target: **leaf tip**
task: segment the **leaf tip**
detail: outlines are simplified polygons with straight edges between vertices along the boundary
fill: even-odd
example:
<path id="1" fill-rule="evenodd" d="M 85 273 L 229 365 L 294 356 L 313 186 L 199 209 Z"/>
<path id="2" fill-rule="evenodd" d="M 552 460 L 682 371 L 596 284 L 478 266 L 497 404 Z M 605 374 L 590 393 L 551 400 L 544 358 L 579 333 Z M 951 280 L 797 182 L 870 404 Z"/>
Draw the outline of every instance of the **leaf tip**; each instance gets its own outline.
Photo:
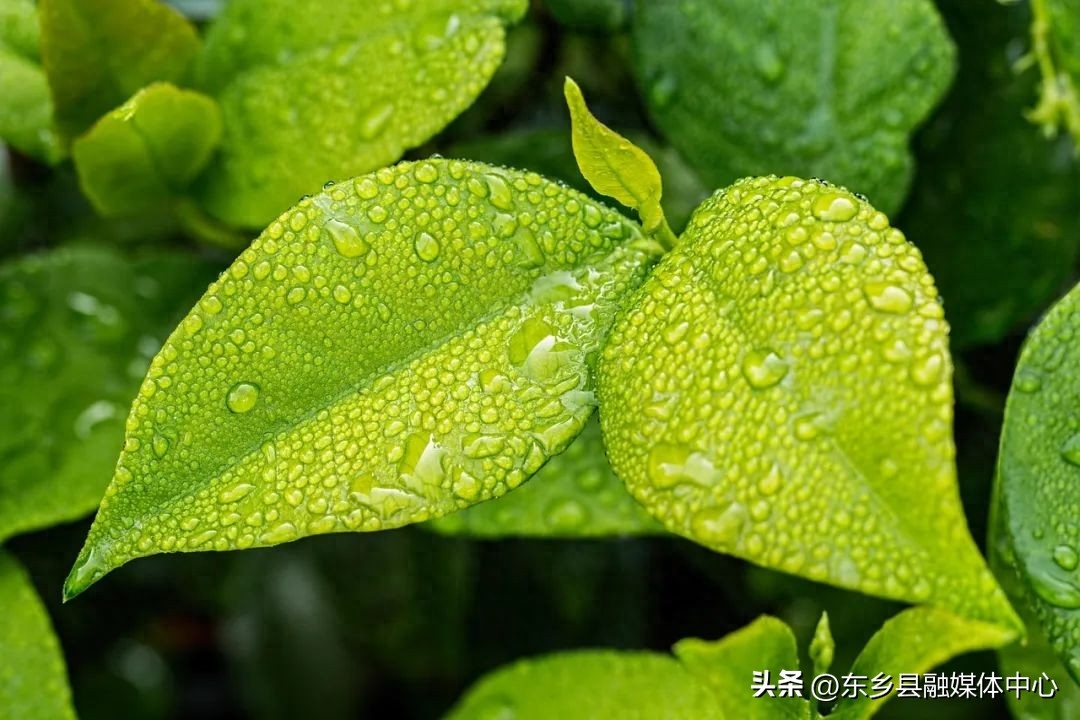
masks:
<path id="1" fill-rule="evenodd" d="M 62 599 L 65 603 L 75 598 L 103 577 L 110 569 L 106 564 L 99 549 L 88 542 L 80 552 L 73 567 L 64 583 L 62 591 Z"/>

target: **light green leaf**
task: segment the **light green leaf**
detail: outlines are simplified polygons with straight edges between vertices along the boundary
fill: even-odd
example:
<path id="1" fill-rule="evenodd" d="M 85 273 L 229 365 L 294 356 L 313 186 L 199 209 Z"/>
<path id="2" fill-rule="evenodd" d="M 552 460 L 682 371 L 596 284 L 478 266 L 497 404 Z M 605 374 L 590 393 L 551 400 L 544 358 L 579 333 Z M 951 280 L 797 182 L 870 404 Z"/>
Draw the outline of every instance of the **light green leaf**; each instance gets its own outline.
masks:
<path id="1" fill-rule="evenodd" d="M 433 521 L 430 526 L 438 532 L 492 538 L 512 536 L 577 538 L 665 532 L 627 492 L 625 485 L 613 472 L 605 456 L 598 422 L 591 419 L 566 451 L 552 458 L 521 488 L 500 498 L 476 505 Z"/>
<path id="2" fill-rule="evenodd" d="M 695 675 L 711 689 L 726 718 L 742 720 L 809 720 L 811 716 L 810 704 L 800 696 L 786 697 L 764 695 L 755 698 L 751 689 L 754 671 L 769 671 L 769 682 L 775 685 L 780 676 L 780 670 L 799 671 L 799 661 L 795 638 L 791 630 L 784 622 L 770 616 L 762 616 L 749 625 L 714 642 L 686 638 L 675 645 L 674 652 L 687 670 Z"/>
<path id="3" fill-rule="evenodd" d="M 513 718 L 517 720 L 625 720 L 629 718 L 676 720 L 724 720 L 725 716 L 706 687 L 670 656 L 656 653 L 604 651 L 577 651 L 550 655 L 535 659 L 521 661 L 495 671 L 477 681 L 453 709 L 445 716 L 444 720 L 492 720 L 498 718 Z"/>
<path id="4" fill-rule="evenodd" d="M 339 180 L 376 169 L 398 159 L 404 151 L 427 140 L 472 103 L 502 61 L 505 51 L 505 25 L 519 19 L 525 10 L 525 0 L 417 0 L 404 9 L 396 0 L 367 0 L 361 3 L 318 0 L 298 12 L 294 3 L 283 0 L 233 0 L 209 30 L 200 74 L 203 85 L 220 99 L 225 125 L 222 153 L 208 174 L 201 196 L 211 214 L 228 223 L 245 226 L 262 226 L 304 194 L 316 192 L 326 181 Z"/>
<path id="5" fill-rule="evenodd" d="M 157 255 L 132 263 L 108 248 L 70 248 L 27 257 L 0 267 L 0 408 L 0 534 L 0 542 L 12 535 L 80 517 L 95 508 L 112 473 L 122 441 L 124 417 L 151 357 L 188 303 L 193 300 L 213 276 L 213 267 L 192 257 L 177 254 Z"/>
<path id="6" fill-rule="evenodd" d="M 40 63 L 38 26 L 36 6 L 32 0 L 4 0 L 0 5 L 0 88 L 3 88 L 4 99 L 0 106 L 0 139 L 21 151 L 49 163 L 57 163 L 63 156 L 61 144 L 52 126 L 52 102 L 46 77 Z"/>
<path id="7" fill-rule="evenodd" d="M 315 533 L 385 529 L 429 519 L 499 495 L 519 485 L 579 434 L 594 405 L 587 361 L 596 353 L 614 312 L 643 279 L 656 246 L 622 216 L 535 174 L 442 159 L 397 165 L 329 188 L 282 215 L 234 263 L 171 336 L 153 362 L 133 407 L 117 472 L 66 587 L 68 598 L 127 560 L 152 553 L 268 546 Z"/>
<path id="8" fill-rule="evenodd" d="M 85 134 L 75 141 L 72 151 L 82 190 L 101 214 L 108 216 L 121 216 L 151 209 L 180 194 L 206 164 L 220 139 L 221 123 L 219 108 L 211 98 L 192 91 L 181 90 L 167 83 L 155 83 L 141 90 L 122 106 L 106 115 Z"/>
<path id="9" fill-rule="evenodd" d="M 883 597 L 933 605 L 1020 631 L 1020 624 L 969 535 L 958 495 L 952 436 L 951 366 L 941 303 L 917 250 L 877 210 L 845 190 L 814 181 L 770 177 L 742 180 L 701 204 L 675 249 L 664 258 L 613 327 L 599 367 L 598 390 L 604 439 L 613 467 L 639 501 L 669 529 L 716 550 L 794 574 Z"/>
<path id="10" fill-rule="evenodd" d="M 832 635 L 827 612 L 823 612 L 816 627 L 809 649 L 809 653 L 815 675 L 826 673 L 832 665 L 835 649 L 835 642 Z"/>
<path id="11" fill-rule="evenodd" d="M 1016 637 L 1013 632 L 1000 626 L 965 619 L 943 610 L 930 607 L 918 607 L 905 610 L 889 620 L 870 640 L 852 665 L 851 674 L 872 678 L 880 673 L 894 681 L 903 673 L 922 673 L 958 655 L 972 651 L 1001 647 Z M 894 696 L 895 690 L 888 695 L 877 700 L 861 694 L 851 697 L 841 697 L 828 717 L 834 720 L 862 720 L 876 714 L 884 703 Z"/>
<path id="12" fill-rule="evenodd" d="M 1053 135 L 1063 128 L 1069 132 L 1076 141 L 1080 143 L 1080 0 L 1032 0 L 1030 4 L 1032 12 L 1032 51 L 1023 62 L 1037 65 L 1041 79 L 1038 104 L 1027 114 L 1030 120 L 1042 126 L 1046 134 Z"/>
<path id="13" fill-rule="evenodd" d="M 580 89 L 568 76 L 563 87 L 572 122 L 572 141 L 574 153 L 583 176 L 599 193 L 613 198 L 638 212 L 645 230 L 651 233 L 667 228 L 661 203 L 662 182 L 655 164 L 645 152 L 625 138 L 598 121 L 587 108 Z M 664 239 L 673 240 L 668 229 Z"/>
<path id="14" fill-rule="evenodd" d="M 0 646 L 3 650 L 0 654 L 0 717 L 22 720 L 74 720 L 76 716 L 71 701 L 62 652 L 45 610 L 25 572 L 10 554 L 0 551 Z"/>
<path id="15" fill-rule="evenodd" d="M 1020 354 L 1007 402 L 998 463 L 999 530 L 1005 537 L 992 540 L 1003 547 L 1007 563 L 1015 567 L 1028 594 L 1028 603 L 1050 644 L 1074 678 L 1080 679 L 1080 527 L 1074 522 L 1080 511 L 1080 363 L 1080 285 L 1053 307 L 1028 338 Z"/>
<path id="16" fill-rule="evenodd" d="M 876 206 L 889 213 L 899 208 L 910 184 L 912 160 L 907 147 L 908 135 L 928 114 L 951 82 L 955 51 L 931 0 L 688 0 L 684 2 L 637 2 L 633 30 L 637 72 L 651 115 L 662 131 L 714 188 L 744 176 L 771 173 L 824 177 L 867 195 Z"/>
<path id="17" fill-rule="evenodd" d="M 108 111 L 120 105 L 146 85 L 155 81 L 182 82 L 199 48 L 199 39 L 193 26 L 179 12 L 156 0 L 40 0 L 42 56 L 54 99 L 57 127 L 68 137 L 77 136 Z"/>

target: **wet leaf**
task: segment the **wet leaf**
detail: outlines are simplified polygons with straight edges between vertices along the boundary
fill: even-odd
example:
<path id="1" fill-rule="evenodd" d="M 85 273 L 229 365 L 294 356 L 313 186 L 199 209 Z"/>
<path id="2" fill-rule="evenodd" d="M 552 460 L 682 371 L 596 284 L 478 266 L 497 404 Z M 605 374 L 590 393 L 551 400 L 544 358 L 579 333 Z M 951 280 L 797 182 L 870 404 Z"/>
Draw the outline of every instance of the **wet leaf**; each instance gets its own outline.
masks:
<path id="1" fill-rule="evenodd" d="M 151 209 L 181 193 L 208 161 L 220 138 L 221 124 L 219 109 L 211 98 L 164 83 L 155 83 L 140 91 L 121 107 L 107 114 L 74 143 L 72 150 L 82 189 L 100 213 L 107 216 L 121 216 Z"/>
<path id="2" fill-rule="evenodd" d="M 675 645 L 674 652 L 685 668 L 709 687 L 722 710 L 722 717 L 744 720 L 810 720 L 811 710 L 809 702 L 801 697 L 754 696 L 750 689 L 754 671 L 766 671 L 770 672 L 770 682 L 775 683 L 780 676 L 780 670 L 799 671 L 799 661 L 795 638 L 791 630 L 784 622 L 770 616 L 762 616 L 747 626 L 715 642 L 686 638 Z"/>
<path id="3" fill-rule="evenodd" d="M 816 627 L 809 649 L 809 653 L 815 675 L 827 673 L 832 664 L 835 652 L 835 643 L 831 630 L 828 614 L 823 612 Z"/>
<path id="4" fill-rule="evenodd" d="M 639 2 L 632 25 L 637 72 L 651 115 L 662 131 L 714 188 L 744 176 L 771 173 L 824 177 L 868 196 L 876 206 L 890 213 L 900 208 L 913 172 L 907 136 L 927 116 L 951 81 L 955 50 L 930 0 L 740 0 L 720 3 L 699 0 L 677 2 Z"/>
<path id="5" fill-rule="evenodd" d="M 923 673 L 956 656 L 968 652 L 999 647 L 1014 639 L 1014 633 L 999 626 L 964 619 L 951 613 L 930 607 L 918 607 L 905 610 L 889 620 L 869 641 L 852 666 L 850 674 L 872 678 L 880 674 L 886 676 L 895 684 L 901 673 Z M 876 714 L 884 703 L 895 696 L 895 690 L 885 697 L 874 699 L 862 694 L 840 697 L 829 716 L 835 720 L 862 720 Z"/>
<path id="6" fill-rule="evenodd" d="M 426 520 L 499 495 L 519 485 L 579 434 L 594 405 L 587 362 L 596 351 L 618 305 L 642 280 L 656 246 L 633 224 L 576 192 L 532 174 L 457 161 L 433 160 L 399 165 L 334 186 L 294 207 L 271 225 L 212 287 L 156 355 L 131 412 L 124 454 L 65 590 L 69 597 L 131 558 L 162 552 L 267 546 L 318 533 L 384 529 Z"/>
<path id="7" fill-rule="evenodd" d="M 343 3 L 319 0 L 298 13 L 294 3 L 281 0 L 233 0 L 210 29 L 200 69 L 201 82 L 221 103 L 225 128 L 221 154 L 208 173 L 200 195 L 211 213 L 225 222 L 245 226 L 263 226 L 303 194 L 316 192 L 327 180 L 340 180 L 376 169 L 398 159 L 404 151 L 427 140 L 471 104 L 486 85 L 505 55 L 505 25 L 518 20 L 525 11 L 525 0 L 418 0 L 405 9 L 392 0 Z"/>
<path id="8" fill-rule="evenodd" d="M 633 498 L 611 468 L 605 456 L 598 422 L 591 419 L 566 451 L 552 458 L 521 488 L 498 499 L 478 504 L 434 521 L 430 526 L 439 532 L 491 538 L 512 536 L 531 537 L 594 537 L 664 532 L 661 528 Z"/>
<path id="9" fill-rule="evenodd" d="M 0 541 L 13 535 L 80 517 L 95 508 L 112 473 L 123 439 L 123 421 L 149 361 L 187 304 L 199 294 L 214 274 L 211 265 L 181 254 L 156 255 L 133 263 L 109 248 L 69 248 L 30 256 L 0 267 L 0 408 L 0 467 Z"/>
<path id="10" fill-rule="evenodd" d="M 10 553 L 0 551 L 0 648 L 4 648 L 0 655 L 0 716 L 20 720 L 75 720 L 62 652 L 44 608 L 24 570 Z"/>
<path id="11" fill-rule="evenodd" d="M 1001 513 L 994 542 L 1006 562 L 1018 572 L 1029 606 L 1053 649 L 1074 678 L 1080 679 L 1080 529 L 1074 521 L 1080 512 L 1080 391 L 1078 358 L 1080 351 L 1080 285 L 1058 302 L 1031 333 L 1021 352 L 1007 402 L 998 463 L 997 511 Z"/>
<path id="12" fill-rule="evenodd" d="M 156 81 L 179 83 L 184 79 L 199 48 L 199 39 L 193 26 L 177 11 L 156 0 L 40 0 L 42 53 L 54 100 L 57 126 L 67 137 L 75 137 L 108 111 L 119 106 L 147 84 Z"/>
<path id="13" fill-rule="evenodd" d="M 40 61 L 39 36 L 36 6 L 32 0 L 6 0 L 0 7 L 0 88 L 4 88 L 4 99 L 0 107 L 0 139 L 22 152 L 48 163 L 54 163 L 62 159 L 63 153 L 60 141 L 53 129 L 53 108 L 47 80 Z"/>
<path id="14" fill-rule="evenodd" d="M 549 720 L 556 717 L 566 720 L 623 720 L 627 718 L 663 718 L 667 720 L 722 720 L 725 716 L 706 687 L 673 658 L 658 653 L 601 651 L 578 651 L 551 655 L 523 661 L 498 669 L 477 681 L 453 709 L 445 716 L 445 720 L 489 720 L 493 718 L 513 718 L 517 720 Z"/>
<path id="15" fill-rule="evenodd" d="M 599 367 L 598 386 L 604 440 L 614 469 L 635 496 L 667 528 L 716 550 L 740 556 L 762 565 L 874 595 L 932 605 L 1019 631 L 1018 622 L 968 533 L 957 489 L 952 436 L 951 366 L 941 303 L 917 250 L 871 206 L 845 190 L 813 181 L 771 177 L 742 180 L 701 205 L 675 249 L 664 258 L 613 327 Z"/>

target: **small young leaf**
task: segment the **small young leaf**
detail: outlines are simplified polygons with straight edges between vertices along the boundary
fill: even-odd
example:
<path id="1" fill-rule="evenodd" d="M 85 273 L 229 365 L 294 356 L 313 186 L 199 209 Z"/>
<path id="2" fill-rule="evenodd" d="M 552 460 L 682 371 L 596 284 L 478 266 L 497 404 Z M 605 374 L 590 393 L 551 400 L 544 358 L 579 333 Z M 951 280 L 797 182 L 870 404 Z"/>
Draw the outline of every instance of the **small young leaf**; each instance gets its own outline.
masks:
<path id="1" fill-rule="evenodd" d="M 902 673 L 922 673 L 958 655 L 971 651 L 1001 647 L 1015 638 L 1014 633 L 1000 626 L 965 619 L 945 611 L 929 607 L 918 607 L 905 610 L 889 620 L 869 641 L 852 666 L 850 674 L 871 678 L 883 674 L 894 681 Z M 866 694 L 840 697 L 829 718 L 833 720 L 864 720 L 874 715 L 894 693 L 874 700 Z"/>
<path id="2" fill-rule="evenodd" d="M 579 434 L 594 405 L 587 362 L 597 351 L 614 313 L 628 293 L 641 283 L 657 248 L 634 224 L 574 191 L 530 173 L 442 159 L 400 165 L 330 187 L 281 216 L 233 264 L 171 336 L 154 360 L 130 414 L 124 453 L 65 591 L 69 598 L 128 559 L 160 552 L 270 546 L 309 534 L 389 528 L 430 519 L 504 493 L 524 481 Z"/>
<path id="3" fill-rule="evenodd" d="M 555 654 L 519 662 L 496 670 L 475 683 L 443 720 L 490 720 L 496 718 L 512 718 L 516 720 L 625 720 L 629 718 L 663 718 L 667 720 L 727 720 L 708 689 L 672 657 L 658 653 L 603 651 L 578 651 Z M 743 677 L 742 688 L 746 692 L 748 679 Z"/>
<path id="4" fill-rule="evenodd" d="M 828 672 L 834 657 L 835 643 L 832 635 L 827 612 L 823 612 L 816 627 L 809 649 L 809 653 L 815 675 Z"/>
<path id="5" fill-rule="evenodd" d="M 780 677 L 780 670 L 799 671 L 799 661 L 795 638 L 791 630 L 784 622 L 770 616 L 762 616 L 749 625 L 714 642 L 686 638 L 674 645 L 674 653 L 686 668 L 709 687 L 723 711 L 722 717 L 743 720 L 811 720 L 811 705 L 801 697 L 762 696 L 754 698 L 750 689 L 754 671 L 768 671 L 773 684 Z"/>
<path id="6" fill-rule="evenodd" d="M 599 193 L 608 196 L 637 211 L 647 232 L 657 231 L 666 223 L 661 205 L 662 182 L 655 164 L 645 152 L 597 120 L 587 108 L 580 89 L 568 76 L 563 87 L 572 122 L 572 140 L 574 152 L 583 176 Z"/>
<path id="7" fill-rule="evenodd" d="M 603 353 L 597 380 L 604 439 L 613 467 L 639 501 L 669 529 L 712 548 L 774 568 L 875 595 L 944 607 L 957 613 L 1020 630 L 1019 623 L 967 531 L 956 484 L 952 430 L 951 368 L 942 305 L 917 250 L 872 207 L 847 191 L 818 182 L 770 177 L 743 180 L 703 202 L 675 249 L 665 257 L 616 322 Z"/>
<path id="8" fill-rule="evenodd" d="M 1075 522 L 1080 504 L 1080 362 L 1080 285 L 1054 306 L 1027 339 L 1020 355 L 1006 407 L 998 464 L 999 530 L 1005 537 L 991 539 L 995 544 L 1002 543 L 1009 563 L 1013 565 L 1030 594 L 1028 600 L 1042 630 L 1072 676 L 1080 681 L 1080 527 Z"/>
<path id="9" fill-rule="evenodd" d="M 0 408 L 0 457 L 4 458 L 0 482 L 0 542 L 12 535 L 80 517 L 95 508 L 112 473 L 122 440 L 124 417 L 151 357 L 186 306 L 198 296 L 215 274 L 212 265 L 180 254 L 158 255 L 133 263 L 112 250 L 90 247 L 65 249 L 24 258 L 0 268 Z"/>
<path id="10" fill-rule="evenodd" d="M 105 116 L 73 144 L 72 153 L 83 191 L 102 215 L 121 216 L 151 209 L 183 191 L 205 165 L 220 139 L 221 125 L 219 108 L 211 98 L 164 83 L 156 83 L 141 90 L 126 103 Z"/>
<path id="11" fill-rule="evenodd" d="M 211 214 L 230 224 L 255 227 L 265 224 L 305 193 L 312 193 L 329 180 L 339 180 L 373 170 L 398 159 L 404 151 L 429 139 L 474 101 L 498 67 L 505 53 L 505 25 L 518 20 L 527 6 L 524 0 L 418 0 L 403 8 L 396 0 L 318 1 L 297 12 L 295 3 L 282 0 L 232 0 L 209 31 L 200 69 L 201 81 L 221 102 L 225 127 L 222 152 L 209 171 L 200 195 Z"/>
<path id="12" fill-rule="evenodd" d="M 193 26 L 179 12 L 156 0 L 41 0 L 42 53 L 55 104 L 56 122 L 61 132 L 69 137 L 77 136 L 108 111 L 118 106 L 147 84 L 155 81 L 178 82 L 183 80 L 199 48 L 199 39 Z"/>
<path id="13" fill-rule="evenodd" d="M 655 533 L 665 532 L 632 497 L 621 480 L 612 471 L 604 453 L 599 424 L 592 418 L 566 451 L 552 458 L 521 488 L 500 498 L 476 505 L 433 521 L 429 526 L 438 532 L 488 538 L 515 536 L 572 538 Z"/>
<path id="14" fill-rule="evenodd" d="M 951 81 L 955 51 L 931 0 L 731 0 L 716 2 L 639 2 L 632 25 L 637 72 L 651 114 L 658 126 L 713 187 L 723 186 L 739 177 L 773 172 L 827 178 L 868 196 L 875 205 L 890 214 L 900 207 L 911 179 L 912 161 L 906 144 L 909 133 L 928 115 Z"/>
<path id="15" fill-rule="evenodd" d="M 1073 135 L 1074 140 L 1080 143 L 1080 0 L 1033 0 L 1030 4 L 1033 17 L 1032 26 L 1032 51 L 1028 61 L 1037 64 L 1041 77 L 1041 84 L 1038 104 L 1027 114 L 1030 120 L 1042 126 L 1046 134 L 1053 135 L 1063 128 Z"/>
<path id="16" fill-rule="evenodd" d="M 32 0 L 7 0 L 0 4 L 0 86 L 4 91 L 4 98 L 0 106 L 0 139 L 17 149 L 50 164 L 58 162 L 64 156 L 61 143 L 53 128 L 53 108 L 47 80 L 40 63 L 38 22 L 36 6 Z"/>
<path id="17" fill-rule="evenodd" d="M 75 720 L 62 652 L 44 608 L 24 570 L 9 553 L 0 551 L 0 673 L 0 717 L 21 720 Z"/>

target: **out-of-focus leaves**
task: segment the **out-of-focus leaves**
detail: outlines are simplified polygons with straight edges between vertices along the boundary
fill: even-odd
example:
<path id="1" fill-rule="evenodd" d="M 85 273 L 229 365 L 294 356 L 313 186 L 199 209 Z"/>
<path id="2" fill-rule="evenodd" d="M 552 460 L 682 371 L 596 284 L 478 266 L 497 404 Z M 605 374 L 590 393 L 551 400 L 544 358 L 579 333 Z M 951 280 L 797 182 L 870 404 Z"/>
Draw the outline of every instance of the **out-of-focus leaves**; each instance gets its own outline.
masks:
<path id="1" fill-rule="evenodd" d="M 184 80 L 200 45 L 195 29 L 180 13 L 157 0 L 40 0 L 42 54 L 55 106 L 56 122 L 61 132 L 70 138 L 78 135 L 105 113 L 123 103 L 145 85 L 155 81 L 178 83 Z"/>
<path id="2" fill-rule="evenodd" d="M 62 653 L 44 608 L 24 570 L 10 554 L 0 550 L 0 717 L 16 720 L 75 720 Z"/>
<path id="3" fill-rule="evenodd" d="M 1064 127 L 1080 144 L 1080 0 L 1031 0 L 1033 15 L 1032 37 L 1033 45 L 1031 54 L 1026 60 L 1037 65 L 1041 78 L 1038 104 L 1029 112 L 1029 119 L 1043 126 L 1046 134 L 1051 135 Z"/>
<path id="4" fill-rule="evenodd" d="M 525 11 L 525 0 L 423 0 L 404 6 L 391 0 L 348 2 L 318 0 L 298 12 L 295 3 L 284 0 L 232 0 L 210 29 L 200 68 L 201 84 L 221 102 L 225 129 L 221 152 L 209 170 L 200 195 L 211 214 L 229 224 L 256 227 L 267 223 L 303 195 L 315 193 L 324 183 L 356 176 L 396 161 L 404 151 L 429 139 L 475 100 L 501 63 L 505 52 L 505 26 L 518 20 Z"/>
<path id="5" fill-rule="evenodd" d="M 1080 167 L 1065 138 L 1051 142 L 1035 133 L 1021 115 L 1033 90 L 1033 75 L 1016 75 L 1006 49 L 1021 37 L 1027 25 L 1026 6 L 949 0 L 940 4 L 960 47 L 960 69 L 955 89 L 918 139 L 919 168 L 912 195 L 898 223 L 922 252 L 943 296 L 954 347 L 993 343 L 1035 316 L 1069 281 L 1080 247 Z"/>
<path id="6" fill-rule="evenodd" d="M 20 151 L 49 163 L 55 163 L 62 158 L 63 152 L 59 138 L 53 129 L 53 106 L 47 79 L 40 60 L 39 35 L 36 6 L 32 0 L 4 0 L 0 5 L 0 89 L 4 95 L 0 106 L 0 139 Z"/>
<path id="7" fill-rule="evenodd" d="M 75 247 L 23 258 L 0 267 L 0 408 L 0 539 L 78 517 L 96 507 L 112 473 L 123 438 L 123 419 L 150 359 L 182 312 L 213 276 L 213 267 L 187 254 L 158 254 L 133 263 L 112 250 Z"/>
<path id="8" fill-rule="evenodd" d="M 544 0 L 545 6 L 558 21 L 569 29 L 585 32 L 603 34 L 614 33 L 624 28 L 630 17 L 632 0 Z"/>
<path id="9" fill-rule="evenodd" d="M 599 537 L 613 535 L 665 532 L 632 497 L 610 467 L 605 456 L 598 422 L 593 418 L 567 450 L 548 461 L 539 472 L 522 487 L 498 499 L 482 503 L 433 521 L 430 526 L 438 532 L 490 538 L 512 536 L 562 537 Z"/>
<path id="10" fill-rule="evenodd" d="M 823 177 L 867 196 L 887 215 L 898 209 L 906 195 L 912 171 L 907 135 L 926 117 L 952 79 L 954 48 L 930 0 L 684 0 L 666 2 L 639 2 L 632 24 L 637 71 L 651 115 L 666 135 L 712 186 L 721 187 L 742 176 L 772 173 Z"/>
<path id="11" fill-rule="evenodd" d="M 108 216 L 128 215 L 151 209 L 183 191 L 205 165 L 220 139 L 221 122 L 219 109 L 212 98 L 165 83 L 156 83 L 141 90 L 121 107 L 108 113 L 74 143 L 72 152 L 83 191 L 101 214 Z"/>

